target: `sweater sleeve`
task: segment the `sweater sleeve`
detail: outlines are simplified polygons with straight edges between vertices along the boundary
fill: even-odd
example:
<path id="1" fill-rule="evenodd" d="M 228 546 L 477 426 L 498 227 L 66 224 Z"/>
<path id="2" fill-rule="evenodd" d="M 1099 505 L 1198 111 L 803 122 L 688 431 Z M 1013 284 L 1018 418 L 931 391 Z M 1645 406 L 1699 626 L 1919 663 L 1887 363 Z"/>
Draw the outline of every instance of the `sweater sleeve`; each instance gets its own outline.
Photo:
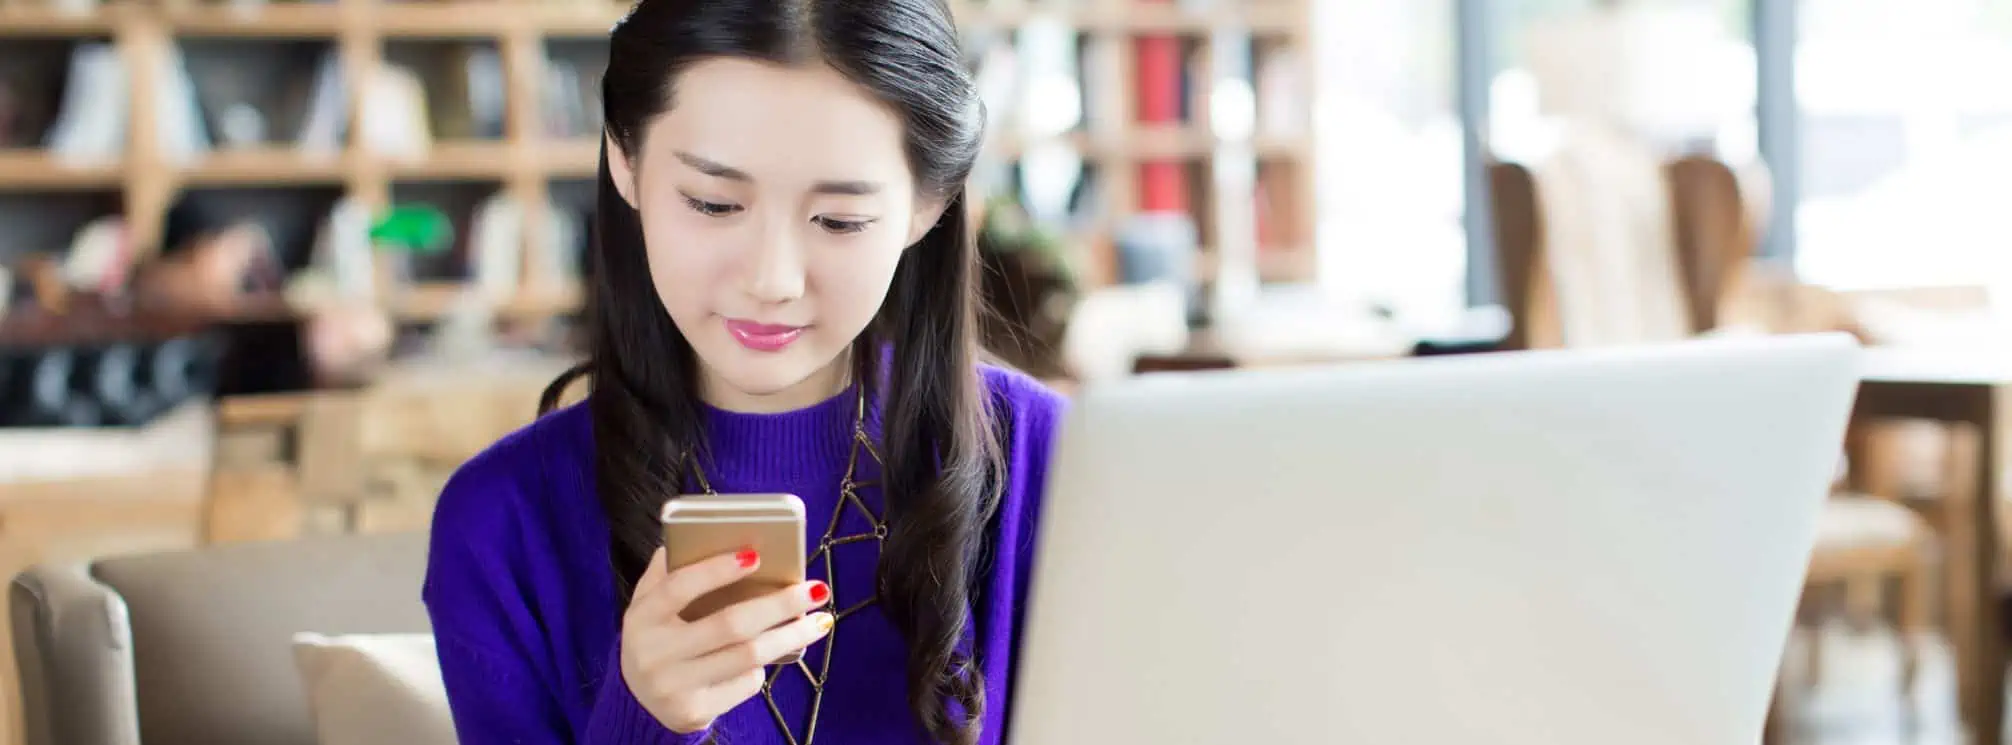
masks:
<path id="1" fill-rule="evenodd" d="M 624 680 L 619 659 L 619 638 L 608 662 L 608 672 L 602 679 L 588 723 L 585 742 L 591 745 L 612 745 L 616 743 L 650 743 L 654 745 L 700 745 L 711 742 L 711 730 L 701 730 L 691 733 L 680 734 L 666 728 L 644 709 Z"/>
<path id="2" fill-rule="evenodd" d="M 433 524 L 424 598 L 436 638 L 442 677 L 458 740 L 466 745 L 514 744 L 523 745 L 698 745 L 709 738 L 706 732 L 678 735 L 659 724 L 634 697 L 620 675 L 619 644 L 611 646 L 586 722 L 576 731 L 553 681 L 562 662 L 551 657 L 535 608 L 535 555 L 516 521 L 524 478 L 507 466 L 507 458 L 479 457 L 458 471 L 441 494 Z"/>
<path id="3" fill-rule="evenodd" d="M 1057 394 L 1027 377 L 1014 373 L 1003 383 L 1011 409 L 1012 427 L 1007 440 L 1007 481 L 992 533 L 992 558 L 981 598 L 984 607 L 976 611 L 978 655 L 984 677 L 988 703 L 981 727 L 983 742 L 1003 742 L 1010 719 L 1011 676 L 1018 654 L 1042 505 L 1045 496 L 1052 443 L 1068 404 Z"/>

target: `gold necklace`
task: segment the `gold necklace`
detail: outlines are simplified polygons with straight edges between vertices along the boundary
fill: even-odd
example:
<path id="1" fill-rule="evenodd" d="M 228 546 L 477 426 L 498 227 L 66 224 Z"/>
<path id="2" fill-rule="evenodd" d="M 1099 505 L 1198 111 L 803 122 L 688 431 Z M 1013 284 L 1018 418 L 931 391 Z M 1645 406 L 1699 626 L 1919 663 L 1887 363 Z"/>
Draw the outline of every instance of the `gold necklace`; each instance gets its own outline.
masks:
<path id="1" fill-rule="evenodd" d="M 830 595 L 822 609 L 834 613 L 834 625 L 824 638 L 821 658 L 814 673 L 805 654 L 794 663 L 770 666 L 762 687 L 762 696 L 779 729 L 790 745 L 813 745 L 825 685 L 828 680 L 838 630 L 846 618 L 876 602 L 877 592 L 847 608 L 837 609 L 839 592 L 833 549 L 838 546 L 870 540 L 875 542 L 875 561 L 888 532 L 887 524 L 868 507 L 857 491 L 862 487 L 875 486 L 877 482 L 859 482 L 856 478 L 860 454 L 863 450 L 878 465 L 884 464 L 866 431 L 864 423 L 865 397 L 863 392 L 858 396 L 846 469 L 839 486 L 840 499 L 818 545 L 806 560 L 811 564 L 822 560 Z M 812 689 L 809 718 L 803 738 L 799 741 L 773 697 L 772 689 L 779 676 L 791 669 L 801 672 Z M 872 526 L 869 532 L 845 535 L 837 534 L 841 518 L 850 506 Z M 695 458 L 688 458 L 695 479 L 706 494 L 717 495 Z"/>

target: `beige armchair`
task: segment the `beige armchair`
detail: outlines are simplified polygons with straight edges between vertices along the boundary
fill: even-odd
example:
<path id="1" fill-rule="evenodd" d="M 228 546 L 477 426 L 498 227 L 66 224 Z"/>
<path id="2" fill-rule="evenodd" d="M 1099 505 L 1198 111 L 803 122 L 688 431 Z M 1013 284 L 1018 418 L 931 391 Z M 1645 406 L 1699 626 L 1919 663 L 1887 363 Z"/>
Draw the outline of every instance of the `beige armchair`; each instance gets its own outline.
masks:
<path id="1" fill-rule="evenodd" d="M 334 634 L 427 631 L 429 625 L 419 594 L 425 565 L 426 539 L 422 532 L 244 544 L 193 551 L 102 560 L 86 565 L 43 565 L 16 577 L 10 588 L 13 640 L 22 678 L 28 745 L 313 745 L 315 733 L 292 653 L 292 635 L 303 630 Z"/>

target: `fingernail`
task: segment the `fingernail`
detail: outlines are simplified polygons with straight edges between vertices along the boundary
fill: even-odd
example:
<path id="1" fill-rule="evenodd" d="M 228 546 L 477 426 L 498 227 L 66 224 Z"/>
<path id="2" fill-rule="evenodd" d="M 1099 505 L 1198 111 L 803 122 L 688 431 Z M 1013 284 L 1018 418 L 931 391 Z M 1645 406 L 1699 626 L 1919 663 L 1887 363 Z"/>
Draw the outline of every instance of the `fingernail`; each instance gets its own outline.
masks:
<path id="1" fill-rule="evenodd" d="M 832 613 L 824 612 L 819 612 L 812 615 L 814 623 L 819 630 L 820 634 L 829 633 L 835 624 L 835 618 Z"/>
<path id="2" fill-rule="evenodd" d="M 754 549 L 743 549 L 736 554 L 736 560 L 739 566 L 744 569 L 753 567 L 759 562 L 759 555 Z"/>
<path id="3" fill-rule="evenodd" d="M 808 590 L 808 596 L 813 603 L 823 603 L 829 598 L 830 592 L 828 586 L 824 583 L 820 581 L 813 581 Z"/>

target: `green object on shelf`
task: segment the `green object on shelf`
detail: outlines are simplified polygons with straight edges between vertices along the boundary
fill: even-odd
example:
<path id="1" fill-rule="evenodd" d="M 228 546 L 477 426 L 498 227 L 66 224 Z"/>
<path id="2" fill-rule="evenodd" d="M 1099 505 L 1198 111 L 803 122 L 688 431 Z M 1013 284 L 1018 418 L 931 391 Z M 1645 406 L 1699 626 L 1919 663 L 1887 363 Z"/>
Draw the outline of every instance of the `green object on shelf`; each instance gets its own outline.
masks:
<path id="1" fill-rule="evenodd" d="M 419 204 L 394 206 L 372 224 L 369 235 L 373 245 L 385 249 L 417 254 L 435 253 L 448 249 L 454 235 L 452 223 L 442 211 L 430 205 Z"/>
<path id="2" fill-rule="evenodd" d="M 1035 223 L 1017 200 L 1005 195 L 989 199 L 984 220 L 979 230 L 981 250 L 1003 253 L 1029 253 L 1073 283 L 1074 267 L 1068 254 L 1069 245 L 1064 238 L 1053 230 Z"/>

